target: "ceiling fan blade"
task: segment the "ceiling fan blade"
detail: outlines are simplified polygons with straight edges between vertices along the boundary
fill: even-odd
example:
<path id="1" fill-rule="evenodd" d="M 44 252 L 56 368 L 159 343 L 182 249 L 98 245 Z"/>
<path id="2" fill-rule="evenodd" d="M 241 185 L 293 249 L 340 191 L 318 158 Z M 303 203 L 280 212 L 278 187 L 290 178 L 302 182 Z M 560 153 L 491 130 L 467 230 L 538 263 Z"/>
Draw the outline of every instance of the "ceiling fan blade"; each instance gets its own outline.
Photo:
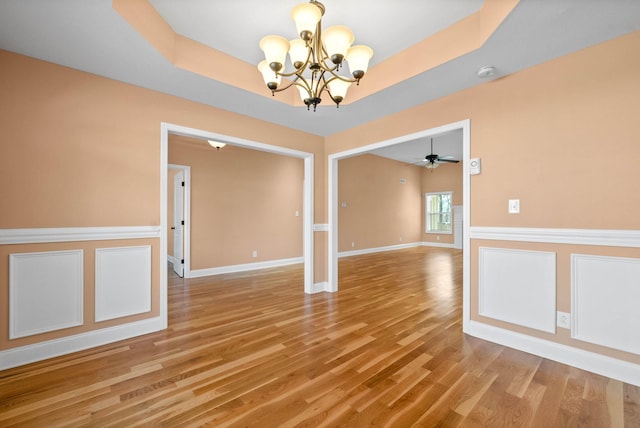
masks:
<path id="1" fill-rule="evenodd" d="M 451 159 L 446 159 L 440 158 L 436 161 L 440 162 L 457 163 L 459 163 L 459 160 Z"/>

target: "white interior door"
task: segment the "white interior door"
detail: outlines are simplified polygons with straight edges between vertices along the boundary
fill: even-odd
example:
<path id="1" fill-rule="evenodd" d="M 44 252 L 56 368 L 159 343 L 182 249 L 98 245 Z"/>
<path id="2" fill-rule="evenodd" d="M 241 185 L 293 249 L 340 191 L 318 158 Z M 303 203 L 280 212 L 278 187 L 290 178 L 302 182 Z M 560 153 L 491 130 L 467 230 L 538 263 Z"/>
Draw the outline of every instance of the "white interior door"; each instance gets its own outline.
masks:
<path id="1" fill-rule="evenodd" d="M 184 274 L 184 214 L 184 171 L 181 171 L 174 176 L 174 223 L 173 228 L 174 238 L 173 259 L 173 271 L 182 278 Z"/>

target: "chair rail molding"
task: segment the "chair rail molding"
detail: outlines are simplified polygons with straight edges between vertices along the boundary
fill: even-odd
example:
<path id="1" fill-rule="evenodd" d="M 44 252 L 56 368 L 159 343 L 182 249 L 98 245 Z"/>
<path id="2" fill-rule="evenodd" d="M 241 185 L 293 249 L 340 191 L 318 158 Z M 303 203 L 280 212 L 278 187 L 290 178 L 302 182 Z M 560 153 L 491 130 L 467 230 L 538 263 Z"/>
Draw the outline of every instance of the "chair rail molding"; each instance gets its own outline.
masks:
<path id="1" fill-rule="evenodd" d="M 618 230 L 596 229 L 573 229 L 551 228 L 520 228 L 472 226 L 470 229 L 470 239 L 477 239 L 553 243 L 604 246 L 629 247 L 640 247 L 640 230 Z"/>
<path id="2" fill-rule="evenodd" d="M 79 227 L 57 228 L 30 228 L 0 229 L 0 245 L 41 243 L 104 240 L 132 239 L 147 238 L 160 238 L 160 226 L 116 226 L 114 227 Z"/>

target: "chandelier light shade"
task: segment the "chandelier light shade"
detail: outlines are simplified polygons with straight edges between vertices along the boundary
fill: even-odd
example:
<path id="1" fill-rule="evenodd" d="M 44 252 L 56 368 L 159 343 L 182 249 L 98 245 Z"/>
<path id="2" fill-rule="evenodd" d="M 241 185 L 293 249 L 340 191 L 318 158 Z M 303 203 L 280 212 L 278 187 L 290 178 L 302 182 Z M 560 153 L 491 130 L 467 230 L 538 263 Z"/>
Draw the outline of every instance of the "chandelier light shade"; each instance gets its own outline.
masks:
<path id="1" fill-rule="evenodd" d="M 275 35 L 270 35 L 261 39 L 260 43 L 260 47 L 265 54 L 266 63 L 267 62 L 273 70 L 273 68 L 281 69 L 286 59 L 290 46 L 289 42 L 283 37 Z"/>
<path id="2" fill-rule="evenodd" d="M 346 55 L 347 52 L 354 40 L 354 36 L 350 29 L 345 26 L 330 26 L 323 34 L 322 39 L 328 55 L 331 60 L 334 64 L 340 64 Z"/>
<path id="3" fill-rule="evenodd" d="M 349 66 L 351 73 L 355 76 L 360 75 L 361 78 L 366 72 L 368 67 L 369 61 L 373 55 L 373 51 L 370 47 L 362 45 L 358 45 L 350 48 L 347 53 L 346 60 Z"/>
<path id="4" fill-rule="evenodd" d="M 345 99 L 348 88 L 353 83 L 358 84 L 367 71 L 369 61 L 373 55 L 373 49 L 363 45 L 353 46 L 354 35 L 348 27 L 340 25 L 329 27 L 323 32 L 321 19 L 326 8 L 318 1 L 312 0 L 308 3 L 303 3 L 294 7 L 291 14 L 300 38 L 288 42 L 284 37 L 271 35 L 262 38 L 259 45 L 266 58 L 257 65 L 266 85 L 273 93 L 283 91 L 293 86 L 297 86 L 302 100 L 309 110 L 312 105 L 314 112 L 323 95 L 327 95 L 337 106 Z M 285 72 L 285 65 L 287 54 L 294 69 L 292 72 Z M 344 72 L 344 63 L 348 64 L 349 75 Z"/>
<path id="5" fill-rule="evenodd" d="M 302 3 L 294 7 L 291 13 L 291 17 L 294 21 L 296 25 L 297 31 L 300 36 L 301 40 L 306 41 L 312 38 L 324 12 L 324 9 L 321 9 L 310 3 Z"/>

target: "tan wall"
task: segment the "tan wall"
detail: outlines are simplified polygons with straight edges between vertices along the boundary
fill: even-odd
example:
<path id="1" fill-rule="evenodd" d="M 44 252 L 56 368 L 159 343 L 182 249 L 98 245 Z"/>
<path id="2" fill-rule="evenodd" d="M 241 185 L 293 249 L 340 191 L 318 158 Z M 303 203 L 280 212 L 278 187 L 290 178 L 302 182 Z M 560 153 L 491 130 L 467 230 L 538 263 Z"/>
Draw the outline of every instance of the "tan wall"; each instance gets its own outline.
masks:
<path id="1" fill-rule="evenodd" d="M 338 162 L 338 209 L 339 251 L 349 251 L 420 242 L 421 209 L 421 168 L 370 154 L 359 156 L 343 159 Z M 407 183 L 401 184 L 400 179 L 405 179 Z M 346 203 L 347 207 L 342 207 L 341 203 Z"/>
<path id="2" fill-rule="evenodd" d="M 0 190 L 0 200 L 13 202 L 18 209 L 0 211 L 0 228 L 153 225 L 159 225 L 159 162 L 160 122 L 167 122 L 315 154 L 315 193 L 324 196 L 325 177 L 323 139 L 316 136 L 97 76 L 6 52 L 0 50 L 0 62 L 3 77 L 0 81 L 2 114 L 0 118 L 3 140 L 0 150 L 0 169 L 4 182 Z M 325 200 L 321 196 L 314 201 L 316 222 L 326 222 Z"/>
<path id="3" fill-rule="evenodd" d="M 327 155 L 469 118 L 471 122 L 471 157 L 482 158 L 482 173 L 471 177 L 471 226 L 598 229 L 637 229 L 640 204 L 636 187 L 640 177 L 637 160 L 640 156 L 640 129 L 637 125 L 638 101 L 640 97 L 640 55 L 633 55 L 640 43 L 640 31 L 531 68 L 328 137 L 326 141 Z M 566 301 L 571 292 L 568 282 L 559 274 L 558 286 L 559 310 L 566 309 Z M 477 293 L 477 242 L 472 242 L 471 256 L 472 270 L 471 291 Z M 595 347 L 567 339 L 564 331 L 546 339 L 582 348 Z M 639 358 L 596 346 L 596 352 L 637 362 Z M 520 198 L 521 213 L 513 216 L 507 213 L 507 201 L 512 198 Z M 517 248 L 528 244 L 504 242 L 491 244 L 503 248 Z M 588 247 L 595 254 L 611 254 L 611 247 Z M 559 258 L 558 272 L 568 272 L 566 257 Z M 534 245 L 546 251 L 558 251 L 555 244 Z M 533 335 L 529 330 L 506 324 L 505 328 Z M 472 307 L 472 319 L 486 323 L 487 319 L 480 319 Z"/>
<path id="4" fill-rule="evenodd" d="M 476 226 L 555 227 L 636 229 L 640 199 L 633 197 L 640 173 L 636 160 L 640 149 L 640 132 L 636 123 L 638 95 L 640 91 L 640 56 L 628 54 L 636 51 L 640 38 L 640 31 L 614 40 L 378 120 L 326 138 L 327 154 L 334 153 L 469 118 L 471 122 L 471 157 L 482 158 L 482 173 L 471 177 L 471 225 Z M 521 215 L 507 214 L 507 200 L 519 197 L 521 204 Z M 625 201 L 625 206 L 620 208 L 620 201 Z"/>
<path id="5" fill-rule="evenodd" d="M 326 221 L 325 205 L 326 185 L 323 138 L 141 88 L 0 50 L 0 94 L 0 128 L 3 134 L 0 146 L 0 174 L 3 184 L 0 188 L 0 229 L 120 226 L 158 226 L 160 222 L 160 131 L 161 121 L 312 153 L 315 160 L 315 222 Z M 35 244 L 22 247 L 0 246 L 4 274 L 0 275 L 1 329 L 6 332 L 8 289 L 8 254 L 12 251 L 40 251 L 66 248 L 66 244 Z M 96 325 L 87 318 L 84 326 L 15 341 L 9 345 L 0 337 L 1 348 L 92 330 L 105 325 L 130 322 L 130 317 Z M 315 282 L 326 281 L 326 233 L 317 233 L 316 247 Z M 154 311 L 157 311 L 157 296 L 159 292 L 158 238 L 144 241 L 153 246 L 153 281 Z M 85 296 L 89 295 L 93 282 L 86 280 Z M 118 245 L 134 245 L 135 240 L 117 241 Z M 85 266 L 85 272 L 91 272 L 92 266 Z M 91 313 L 86 307 L 85 317 Z"/>
<path id="6" fill-rule="evenodd" d="M 425 233 L 424 193 L 430 192 L 453 191 L 453 203 L 460 206 L 463 202 L 462 163 L 443 165 L 435 170 L 429 170 L 391 160 L 383 157 L 366 154 L 338 161 L 338 188 L 339 251 L 341 252 L 420 242 L 432 242 L 446 244 L 453 244 L 453 234 L 433 234 Z M 401 177 L 407 180 L 405 184 L 400 184 Z M 346 202 L 348 207 L 342 207 L 341 202 Z"/>
<path id="7" fill-rule="evenodd" d="M 283 259 L 302 257 L 302 205 L 304 166 L 301 159 L 237 147 L 228 145 L 220 150 L 213 149 L 206 141 L 170 135 L 169 144 L 169 163 L 191 166 L 191 270 Z M 257 251 L 258 257 L 252 258 L 253 250 Z"/>
<path id="8" fill-rule="evenodd" d="M 422 169 L 422 200 L 421 207 L 422 217 L 421 230 L 423 242 L 430 242 L 446 244 L 454 244 L 454 237 L 453 226 L 451 234 L 441 234 L 425 233 L 426 228 L 425 221 L 426 217 L 425 208 L 424 194 L 431 192 L 440 192 L 453 191 L 452 195 L 453 205 L 463 205 L 463 187 L 462 162 L 455 164 L 451 163 L 442 165 L 435 169 L 429 170 L 425 168 Z"/>

